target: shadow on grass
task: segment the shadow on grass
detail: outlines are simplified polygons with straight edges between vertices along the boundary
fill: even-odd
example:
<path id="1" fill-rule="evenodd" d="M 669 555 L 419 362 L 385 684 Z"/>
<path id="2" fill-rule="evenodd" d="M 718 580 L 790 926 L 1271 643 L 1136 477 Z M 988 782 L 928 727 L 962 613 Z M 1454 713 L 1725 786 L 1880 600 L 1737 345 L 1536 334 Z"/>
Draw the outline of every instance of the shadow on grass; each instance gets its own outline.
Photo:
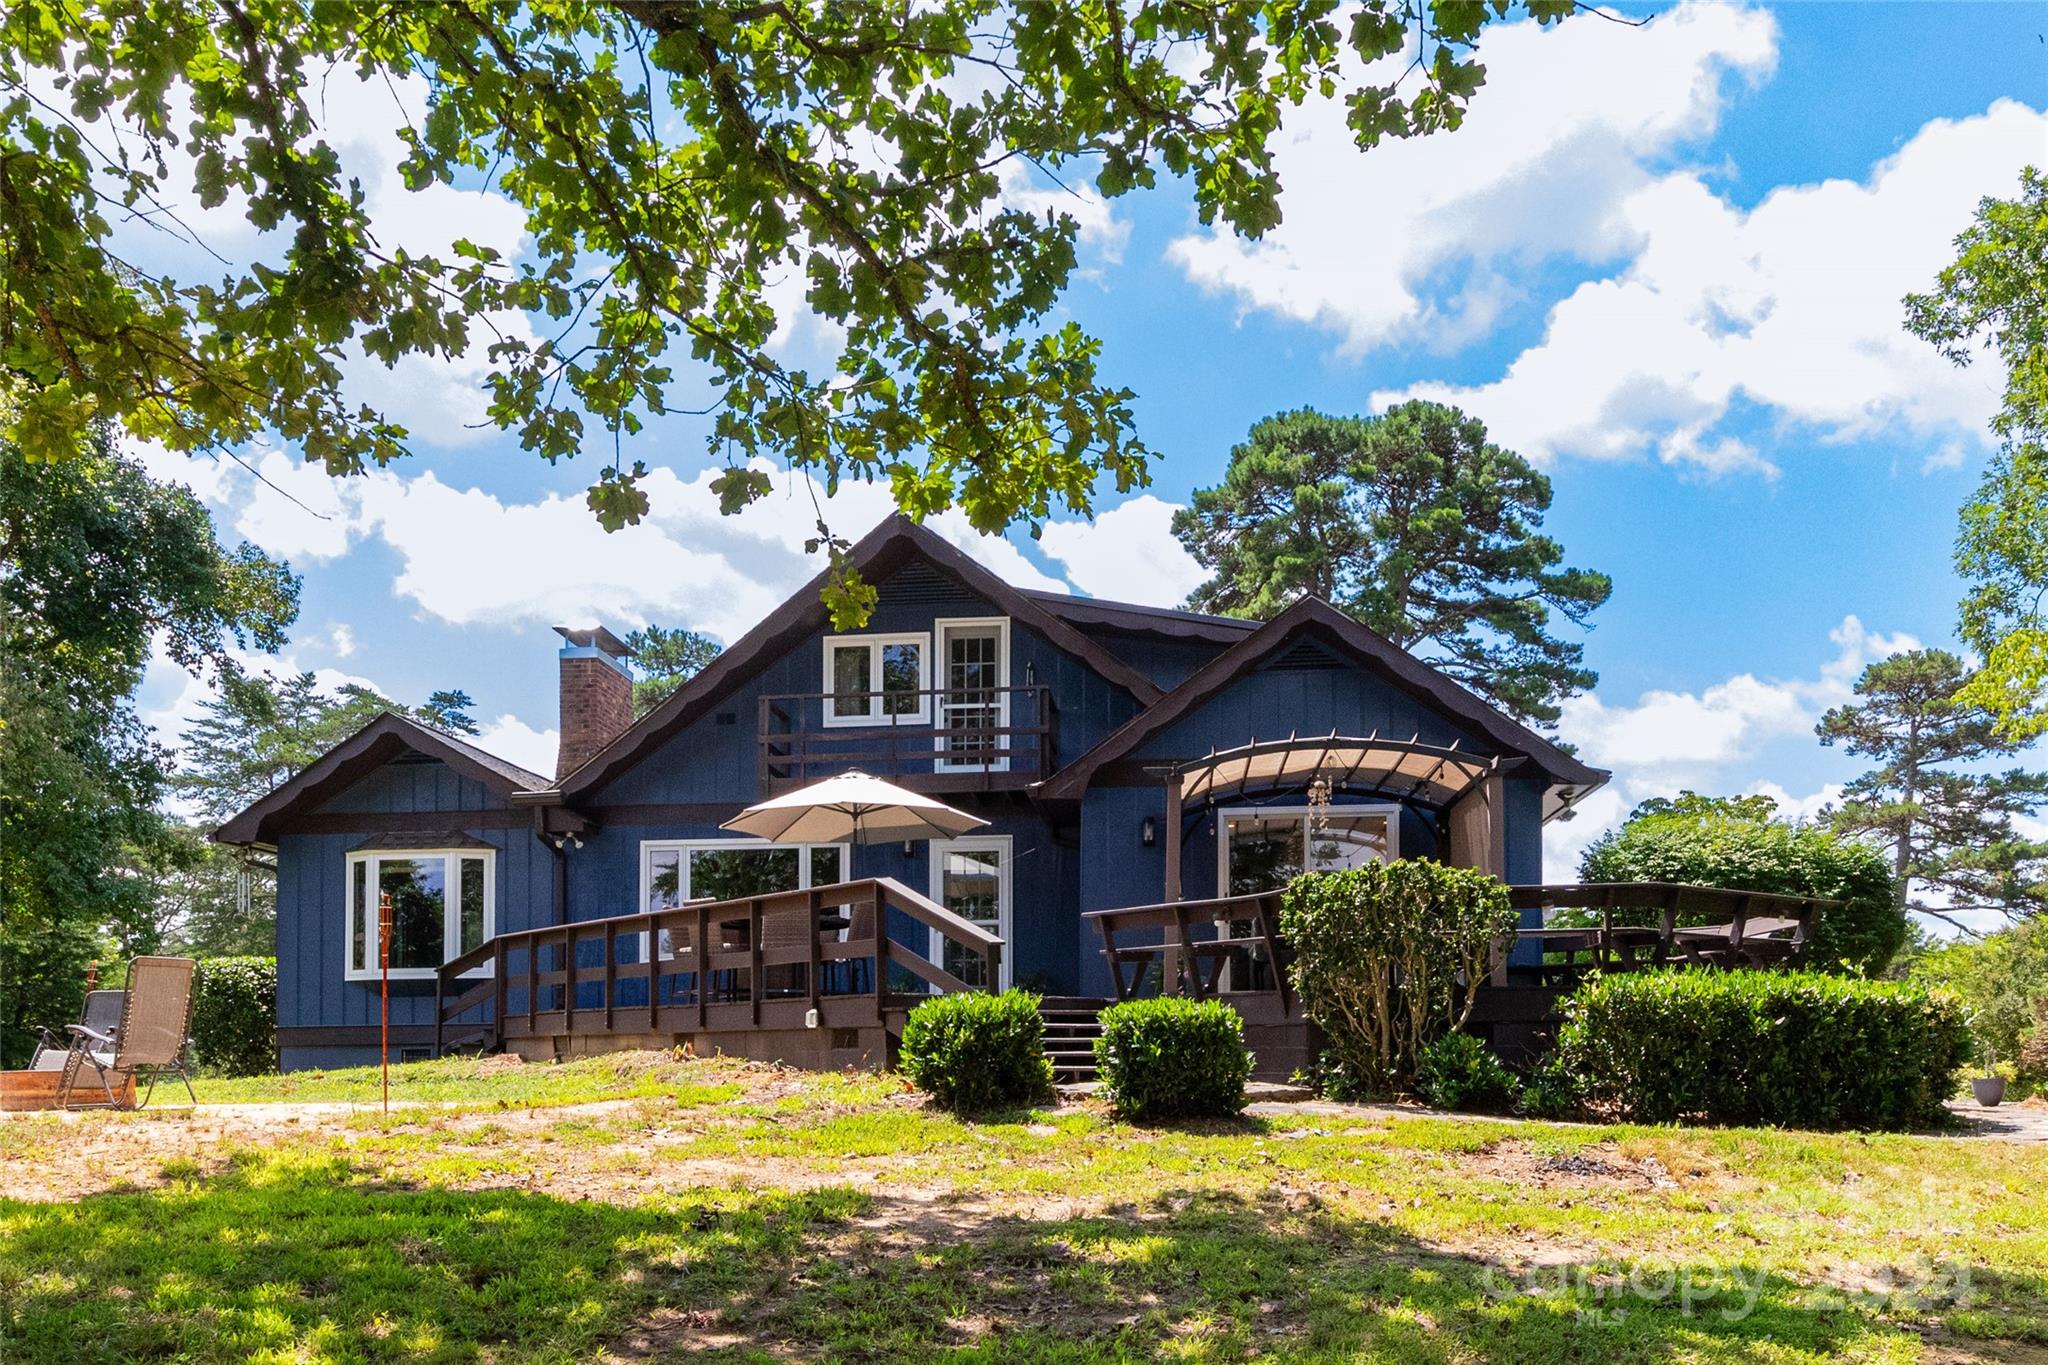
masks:
<path id="1" fill-rule="evenodd" d="M 823 1192 L 704 1191 L 627 1207 L 565 1201 L 539 1191 L 414 1189 L 366 1181 L 340 1159 L 248 1156 L 208 1183 L 92 1197 L 68 1206 L 0 1204 L 0 1358 L 12 1362 L 276 1356 L 321 1359 L 586 1359 L 607 1348 L 626 1354 L 683 1352 L 889 1360 L 953 1353 L 992 1359 L 1339 1357 L 1404 1360 L 1626 1361 L 1917 1358 L 1920 1346 L 1889 1302 L 1857 1301 L 1742 1268 L 1553 1259 L 1531 1244 L 1526 1264 L 1450 1253 L 1368 1218 L 1329 1211 L 1305 1197 L 1175 1193 L 1092 1216 L 1040 1221 L 994 1216 L 971 1205 Z M 2048 1284 L 1973 1270 L 1988 1296 L 1959 1308 L 1940 1283 L 1914 1318 L 1949 1317 L 1957 1331 L 1994 1336 L 2042 1315 Z"/>

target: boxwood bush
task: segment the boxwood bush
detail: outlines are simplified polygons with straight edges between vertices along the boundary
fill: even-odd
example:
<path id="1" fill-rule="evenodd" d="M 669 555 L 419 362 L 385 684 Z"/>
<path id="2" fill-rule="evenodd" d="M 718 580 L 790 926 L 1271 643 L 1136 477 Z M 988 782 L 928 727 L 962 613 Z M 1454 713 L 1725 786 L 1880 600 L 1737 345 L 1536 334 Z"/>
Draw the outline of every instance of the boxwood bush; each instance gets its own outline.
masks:
<path id="1" fill-rule="evenodd" d="M 1101 1034 L 1094 1046 L 1097 1069 L 1105 1094 L 1122 1116 L 1139 1120 L 1184 1117 L 1230 1117 L 1242 1109 L 1253 1060 L 1244 1043 L 1242 1021 L 1237 1012 L 1218 1000 L 1197 1001 L 1183 997 L 1164 997 L 1121 1002 L 1101 1012 Z"/>
<path id="2" fill-rule="evenodd" d="M 201 960 L 196 973 L 192 1018 L 193 1059 L 205 1070 L 232 1076 L 264 1074 L 275 1070 L 276 990 L 276 959 L 259 957 L 228 957 Z"/>
<path id="3" fill-rule="evenodd" d="M 1955 997 L 1908 983 L 1871 981 L 1820 973 L 1660 971 L 1591 978 L 1564 1002 L 1558 1059 L 1590 1109 L 1604 1117 L 1656 1123 L 1683 1121 L 1810 1128 L 1900 1129 L 1938 1125 L 1957 1070 L 1971 1055 L 1967 1020 Z"/>
<path id="4" fill-rule="evenodd" d="M 1053 1069 L 1043 1050 L 1043 1023 L 1036 993 L 1012 990 L 1001 994 L 963 993 L 935 997 L 916 1006 L 906 1019 L 898 1060 L 899 1069 L 918 1088 L 957 1112 L 972 1113 L 1032 1103 L 1051 1096 Z"/>
<path id="5" fill-rule="evenodd" d="M 1417 1065 L 1416 1092 L 1425 1103 L 1441 1109 L 1463 1112 L 1504 1113 L 1515 1108 L 1520 1097 L 1520 1085 L 1515 1075 L 1481 1039 L 1461 1031 L 1443 1035 L 1423 1048 Z"/>

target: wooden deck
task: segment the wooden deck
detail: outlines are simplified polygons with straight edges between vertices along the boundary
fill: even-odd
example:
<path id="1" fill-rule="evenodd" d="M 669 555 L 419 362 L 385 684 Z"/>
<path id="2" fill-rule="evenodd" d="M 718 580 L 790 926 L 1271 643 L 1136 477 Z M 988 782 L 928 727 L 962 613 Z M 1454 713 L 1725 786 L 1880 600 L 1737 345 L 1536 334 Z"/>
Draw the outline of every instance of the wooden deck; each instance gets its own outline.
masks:
<path id="1" fill-rule="evenodd" d="M 891 878 L 876 878 L 766 896 L 713 902 L 505 934 L 443 967 L 436 985 L 435 1048 L 501 1047 L 538 1059 L 635 1047 L 682 1047 L 823 1068 L 888 1065 L 908 1011 L 933 994 L 975 990 L 999 979 L 1003 941 Z M 1501 950 L 1475 1005 L 1472 1026 L 1512 1059 L 1542 1050 L 1556 1021 L 1557 1003 L 1585 973 L 1654 967 L 1757 968 L 1801 963 L 1828 900 L 1655 883 L 1512 886 L 1511 904 L 1584 921 L 1520 930 Z M 1283 1079 L 1315 1063 L 1322 1042 L 1287 983 L 1288 949 L 1279 927 L 1281 892 L 1091 911 L 1119 1001 L 1164 993 L 1221 999 L 1242 1015 L 1259 1079 Z M 892 915 L 904 917 L 958 950 L 941 955 L 965 974 L 957 975 L 887 933 Z"/>
<path id="2" fill-rule="evenodd" d="M 1639 881 L 1635 883 L 1528 885 L 1508 888 L 1512 908 L 1566 914 L 1574 923 L 1524 929 L 1500 945 L 1495 968 L 1475 1001 L 1471 1026 L 1513 1061 L 1547 1049 L 1559 1002 L 1588 970 L 1623 971 L 1657 967 L 1760 968 L 1803 963 L 1821 912 L 1835 902 L 1814 898 Z M 1118 999 L 1171 993 L 1224 1000 L 1243 1016 L 1260 1079 L 1281 1079 L 1315 1062 L 1321 1041 L 1287 986 L 1288 949 L 1279 930 L 1280 892 L 1096 911 L 1084 916 L 1098 927 Z M 1517 965 L 1515 948 L 1534 944 L 1536 960 Z"/>
<path id="3" fill-rule="evenodd" d="M 810 1066 L 885 1065 L 908 1010 L 931 994 L 973 990 L 1000 977 L 1001 940 L 891 878 L 875 878 L 753 898 L 699 902 L 651 913 L 604 918 L 501 935 L 442 968 L 436 983 L 436 1047 L 498 1046 L 530 1056 L 549 1057 L 638 1046 L 682 1046 Z M 886 934 L 891 913 L 907 917 L 960 949 L 972 981 L 955 975 Z"/>

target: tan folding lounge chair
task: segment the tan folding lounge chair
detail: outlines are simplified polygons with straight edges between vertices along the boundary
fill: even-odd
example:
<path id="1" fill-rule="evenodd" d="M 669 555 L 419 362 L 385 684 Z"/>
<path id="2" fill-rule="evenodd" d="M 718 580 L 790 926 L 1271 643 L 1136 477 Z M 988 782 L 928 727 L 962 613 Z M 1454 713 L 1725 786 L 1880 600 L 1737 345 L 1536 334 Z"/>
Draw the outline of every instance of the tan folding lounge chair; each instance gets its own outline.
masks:
<path id="1" fill-rule="evenodd" d="M 196 1100 L 183 1059 L 188 1043 L 196 962 L 190 958 L 138 957 L 132 961 L 118 1026 L 111 1035 L 82 1025 L 68 1026 L 73 1038 L 58 1089 L 58 1105 L 73 1108 L 72 1096 L 84 1067 L 92 1066 L 105 1094 L 104 1106 L 118 1107 L 113 1081 L 148 1074 L 148 1089 L 136 1107 L 146 1106 L 159 1076 L 168 1070 L 183 1080 L 193 1104 Z"/>

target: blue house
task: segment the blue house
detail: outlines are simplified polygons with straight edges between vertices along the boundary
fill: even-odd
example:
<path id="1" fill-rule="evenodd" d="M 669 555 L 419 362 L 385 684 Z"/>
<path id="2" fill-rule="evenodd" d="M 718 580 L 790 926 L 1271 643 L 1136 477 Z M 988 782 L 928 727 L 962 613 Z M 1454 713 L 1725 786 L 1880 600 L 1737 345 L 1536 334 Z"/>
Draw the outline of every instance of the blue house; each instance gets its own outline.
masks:
<path id="1" fill-rule="evenodd" d="M 406 1057 L 479 1042 L 543 1056 L 650 1041 L 825 1064 L 879 1059 L 921 991 L 1017 985 L 1044 993 L 1052 1020 L 1081 1020 L 1155 964 L 1197 971 L 1207 988 L 1240 1002 L 1270 997 L 1269 1039 L 1262 1070 L 1300 1051 L 1299 1018 L 1274 972 L 1268 894 L 1301 870 L 1416 855 L 1490 869 L 1514 885 L 1542 883 L 1541 829 L 1607 777 L 1322 601 L 1306 599 L 1264 624 L 1018 589 L 922 526 L 893 517 L 851 552 L 880 601 L 862 631 L 834 631 L 813 581 L 650 714 L 634 722 L 625 647 L 607 631 L 561 629 L 561 754 L 552 777 L 525 771 L 463 740 L 393 715 L 382 716 L 220 828 L 217 840 L 276 853 L 280 1060 L 286 1069 L 363 1063 L 376 1056 L 381 951 L 388 936 L 393 1049 Z M 954 841 L 790 846 L 732 837 L 719 826 L 751 803 L 857 767 L 985 818 L 986 828 Z M 1159 941 L 1108 953 L 1099 912 L 1154 907 L 1117 922 Z"/>

